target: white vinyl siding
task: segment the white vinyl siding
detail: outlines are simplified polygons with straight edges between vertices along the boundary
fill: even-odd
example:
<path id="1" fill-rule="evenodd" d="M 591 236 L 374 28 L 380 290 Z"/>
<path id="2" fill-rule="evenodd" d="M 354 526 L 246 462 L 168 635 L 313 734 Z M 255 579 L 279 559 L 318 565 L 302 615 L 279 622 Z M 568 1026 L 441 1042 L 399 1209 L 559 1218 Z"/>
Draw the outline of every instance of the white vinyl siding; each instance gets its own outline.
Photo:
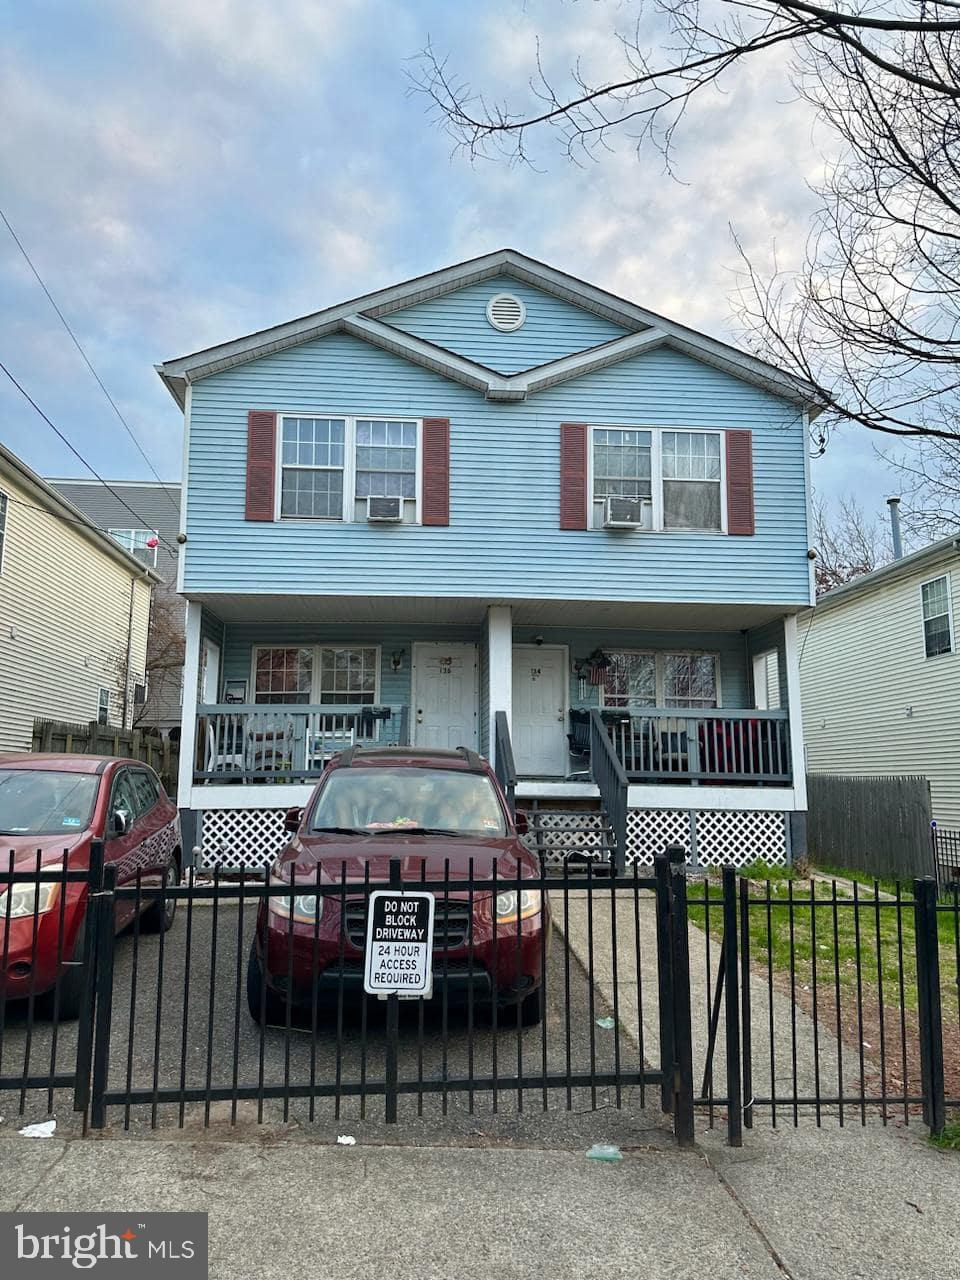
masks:
<path id="1" fill-rule="evenodd" d="M 0 593 L 0 671 L 0 751 L 29 750 L 34 717 L 43 717 L 87 724 L 96 718 L 100 686 L 111 690 L 111 720 L 119 725 L 123 702 L 123 671 L 126 661 L 133 580 L 133 618 L 127 705 L 128 723 L 133 709 L 133 686 L 144 678 L 151 587 L 64 520 L 45 510 L 36 492 L 6 474 L 0 482 L 11 500 L 7 505 Z"/>
<path id="2" fill-rule="evenodd" d="M 960 584 L 960 558 L 955 554 L 938 574 L 927 567 L 858 596 L 801 616 L 798 626 L 805 744 L 809 771 L 850 775 L 921 775 L 930 779 L 934 817 L 944 826 L 960 827 L 960 654 L 953 652 L 927 659 L 922 618 L 921 584 L 945 575 L 951 600 L 956 600 Z"/>

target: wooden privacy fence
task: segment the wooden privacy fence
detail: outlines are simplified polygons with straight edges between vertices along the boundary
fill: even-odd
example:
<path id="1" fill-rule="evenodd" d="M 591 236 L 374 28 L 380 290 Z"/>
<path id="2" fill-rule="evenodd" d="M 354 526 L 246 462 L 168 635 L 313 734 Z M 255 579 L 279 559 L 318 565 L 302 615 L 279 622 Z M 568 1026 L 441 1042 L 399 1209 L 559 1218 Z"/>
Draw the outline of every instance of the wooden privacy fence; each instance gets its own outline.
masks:
<path id="1" fill-rule="evenodd" d="M 157 771 L 168 793 L 175 797 L 179 756 L 179 742 L 171 739 L 169 734 L 153 729 L 123 729 L 108 725 L 102 725 L 95 721 L 75 723 L 36 718 L 33 725 L 32 750 L 36 752 L 49 752 L 103 755 L 130 758 L 145 762 Z"/>
<path id="2" fill-rule="evenodd" d="M 874 876 L 904 879 L 934 875 L 930 788 L 926 778 L 913 776 L 848 776 L 812 774 L 808 775 L 808 849 L 812 862 L 864 872 Z"/>

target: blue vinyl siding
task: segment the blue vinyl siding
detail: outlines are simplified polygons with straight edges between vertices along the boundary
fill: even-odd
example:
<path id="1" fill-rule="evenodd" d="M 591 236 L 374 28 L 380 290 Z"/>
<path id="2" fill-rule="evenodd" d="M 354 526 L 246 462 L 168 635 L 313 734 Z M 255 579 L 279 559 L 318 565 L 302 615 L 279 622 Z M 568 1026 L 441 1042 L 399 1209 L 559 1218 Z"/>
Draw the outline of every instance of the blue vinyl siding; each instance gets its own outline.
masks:
<path id="1" fill-rule="evenodd" d="M 447 295 L 396 311 L 383 317 L 384 322 L 505 374 L 516 373 L 621 337 L 630 331 L 619 325 L 508 277 L 500 277 L 463 288 Z M 485 316 L 488 300 L 500 293 L 508 293 L 522 300 L 526 310 L 526 320 L 521 328 L 511 333 L 502 333 L 492 327 Z"/>
<path id="2" fill-rule="evenodd" d="M 337 333 L 210 377 L 193 385 L 189 451 L 188 542 L 184 552 L 186 592 L 463 597 L 807 604 L 809 598 L 804 470 L 805 430 L 798 407 L 678 352 L 662 348 L 544 391 L 521 403 L 488 403 L 481 394 L 347 335 Z M 260 524 L 244 520 L 247 411 L 253 409 L 330 413 L 437 415 L 451 419 L 451 511 L 449 527 L 371 526 L 361 523 L 284 521 Z M 640 534 L 559 530 L 559 425 L 562 421 L 749 429 L 753 431 L 757 534 L 751 538 L 689 533 Z"/>
<path id="3" fill-rule="evenodd" d="M 333 645 L 380 646 L 380 673 L 379 704 L 393 706 L 410 705 L 412 678 L 412 644 L 417 641 L 458 641 L 480 643 L 480 629 L 475 627 L 389 626 L 385 627 L 331 626 L 277 623 L 228 625 L 225 630 L 223 665 L 225 678 L 242 678 L 251 681 L 253 646 L 298 646 Z M 391 660 L 394 652 L 403 652 L 400 671 L 393 671 Z M 253 687 L 250 683 L 250 699 L 253 700 Z"/>

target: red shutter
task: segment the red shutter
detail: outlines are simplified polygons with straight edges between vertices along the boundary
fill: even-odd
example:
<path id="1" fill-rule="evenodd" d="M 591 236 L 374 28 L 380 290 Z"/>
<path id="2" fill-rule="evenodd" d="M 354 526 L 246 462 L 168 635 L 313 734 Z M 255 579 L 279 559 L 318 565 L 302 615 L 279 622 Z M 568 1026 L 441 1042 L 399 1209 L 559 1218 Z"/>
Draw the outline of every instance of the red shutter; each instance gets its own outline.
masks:
<path id="1" fill-rule="evenodd" d="M 248 428 L 245 519 L 249 521 L 273 521 L 275 517 L 276 417 L 273 412 L 249 411 L 248 416 Z"/>
<path id="2" fill-rule="evenodd" d="M 588 428 L 586 424 L 572 423 L 560 423 L 560 528 L 581 530 L 588 528 L 587 513 L 587 470 Z"/>
<path id="3" fill-rule="evenodd" d="M 422 436 L 422 525 L 443 526 L 449 525 L 450 431 L 450 421 L 446 418 L 424 418 Z"/>
<path id="4" fill-rule="evenodd" d="M 732 535 L 753 535 L 755 530 L 752 449 L 752 432 L 747 430 L 731 430 L 726 432 L 726 468 L 728 533 Z"/>

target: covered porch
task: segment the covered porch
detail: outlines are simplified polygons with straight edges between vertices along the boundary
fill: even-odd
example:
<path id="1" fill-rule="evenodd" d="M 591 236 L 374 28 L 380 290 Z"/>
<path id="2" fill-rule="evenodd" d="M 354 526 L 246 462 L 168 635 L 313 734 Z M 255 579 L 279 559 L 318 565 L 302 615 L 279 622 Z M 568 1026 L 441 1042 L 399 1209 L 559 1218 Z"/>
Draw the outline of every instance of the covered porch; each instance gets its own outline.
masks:
<path id="1" fill-rule="evenodd" d="M 760 606 L 636 605 L 543 601 L 253 599 L 235 597 L 189 602 L 181 795 L 227 788 L 247 800 L 255 788 L 305 791 L 333 754 L 353 745 L 467 746 L 495 759 L 494 713 L 504 711 L 521 791 L 580 795 L 596 783 L 591 747 L 591 711 L 596 711 L 631 790 L 694 789 L 792 789 L 801 771 L 795 616 Z"/>

